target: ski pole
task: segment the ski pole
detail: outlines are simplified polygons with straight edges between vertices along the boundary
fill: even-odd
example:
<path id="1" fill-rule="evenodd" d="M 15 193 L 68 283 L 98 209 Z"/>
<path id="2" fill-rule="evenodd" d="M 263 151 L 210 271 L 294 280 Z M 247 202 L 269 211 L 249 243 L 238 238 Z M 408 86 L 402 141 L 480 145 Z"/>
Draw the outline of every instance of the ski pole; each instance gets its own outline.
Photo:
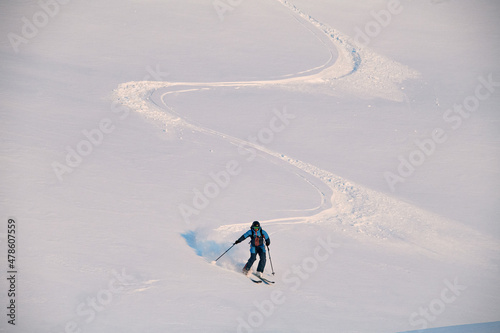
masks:
<path id="1" fill-rule="evenodd" d="M 270 262 L 272 270 L 272 275 L 276 275 L 275 274 L 272 262 L 270 251 L 269 246 L 266 245 L 268 250 Z"/>
<path id="2" fill-rule="evenodd" d="M 236 243 L 233 244 L 233 245 L 222 254 L 215 260 L 211 262 L 214 263 L 218 260 L 232 248 Z"/>

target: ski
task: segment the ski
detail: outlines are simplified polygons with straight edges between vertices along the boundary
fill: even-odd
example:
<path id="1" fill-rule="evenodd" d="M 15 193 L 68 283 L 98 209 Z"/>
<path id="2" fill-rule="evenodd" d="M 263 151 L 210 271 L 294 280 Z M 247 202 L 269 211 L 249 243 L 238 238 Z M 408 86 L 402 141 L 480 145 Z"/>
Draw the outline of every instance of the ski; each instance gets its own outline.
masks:
<path id="1" fill-rule="evenodd" d="M 261 283 L 264 281 L 260 280 L 254 280 L 253 278 L 249 277 L 248 277 L 252 282 L 257 283 Z"/>
<path id="2" fill-rule="evenodd" d="M 264 282 L 262 280 L 258 280 L 254 279 L 249 275 L 251 274 L 246 275 L 248 274 L 243 273 L 243 275 L 250 279 L 252 282 L 256 283 L 260 283 Z"/>
<path id="3" fill-rule="evenodd" d="M 276 282 L 267 279 L 263 277 L 258 276 L 256 273 L 253 273 L 253 275 L 260 279 L 263 282 L 267 284 L 273 284 Z"/>

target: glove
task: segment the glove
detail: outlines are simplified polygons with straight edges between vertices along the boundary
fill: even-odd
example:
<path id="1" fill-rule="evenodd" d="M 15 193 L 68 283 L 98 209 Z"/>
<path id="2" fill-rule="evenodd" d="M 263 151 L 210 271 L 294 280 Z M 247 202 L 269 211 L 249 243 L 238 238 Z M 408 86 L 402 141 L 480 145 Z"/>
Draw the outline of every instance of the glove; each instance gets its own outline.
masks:
<path id="1" fill-rule="evenodd" d="M 265 242 L 266 246 L 269 246 L 270 244 L 270 239 L 266 239 Z"/>
<path id="2" fill-rule="evenodd" d="M 239 244 L 241 241 L 239 239 L 235 241 L 234 244 Z"/>

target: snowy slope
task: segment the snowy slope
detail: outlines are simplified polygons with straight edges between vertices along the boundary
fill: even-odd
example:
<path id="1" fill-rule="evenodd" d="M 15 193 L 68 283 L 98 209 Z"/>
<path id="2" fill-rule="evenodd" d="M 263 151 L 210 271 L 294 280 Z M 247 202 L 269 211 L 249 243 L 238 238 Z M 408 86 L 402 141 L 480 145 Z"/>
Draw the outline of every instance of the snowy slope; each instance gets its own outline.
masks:
<path id="1" fill-rule="evenodd" d="M 478 332 L 487 333 L 492 332 L 490 333 L 498 332 L 500 328 L 500 322 L 495 322 L 491 323 L 475 324 L 467 325 L 463 325 L 450 327 L 446 327 L 433 329 L 414 331 L 411 332 L 434 333 L 471 333 Z"/>
<path id="2" fill-rule="evenodd" d="M 500 96 L 495 86 L 477 110 L 455 130 L 441 118 L 448 108 L 464 101 L 489 74 L 495 81 L 499 77 L 494 55 L 498 53 L 497 3 L 489 2 L 441 1 L 403 2 L 388 24 L 364 46 L 356 36 L 357 31 L 376 21 L 370 11 L 394 10 L 388 1 L 308 1 L 266 0 L 233 2 L 225 13 L 210 1 L 115 1 L 72 2 L 45 8 L 35 1 L 0 4 L 2 32 L 22 34 L 23 23 L 52 8 L 54 14 L 16 51 L 7 37 L 1 41 L 2 209 L 4 223 L 0 235 L 4 254 L 8 219 L 17 221 L 18 290 L 16 327 L 0 321 L 0 332 L 393 332 L 456 325 L 450 332 L 491 332 L 498 324 L 464 325 L 499 321 L 498 278 L 498 113 L 494 110 Z M 255 285 L 238 273 L 248 256 L 247 244 L 237 245 L 214 265 L 210 264 L 244 232 L 255 219 L 270 233 L 275 286 Z M 415 140 L 427 140 L 440 125 L 450 137 L 392 192 L 383 175 L 397 170 L 399 159 L 415 150 Z M 5 279 L 0 288 L 9 290 Z M 9 302 L 3 291 L 2 302 Z"/>

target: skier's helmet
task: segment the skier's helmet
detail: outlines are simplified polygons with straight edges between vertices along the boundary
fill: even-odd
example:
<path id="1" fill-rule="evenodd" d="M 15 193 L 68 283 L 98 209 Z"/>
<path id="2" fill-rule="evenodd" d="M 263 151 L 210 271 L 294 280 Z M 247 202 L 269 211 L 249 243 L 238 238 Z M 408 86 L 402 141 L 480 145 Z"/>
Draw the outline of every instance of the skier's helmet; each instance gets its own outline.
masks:
<path id="1" fill-rule="evenodd" d="M 260 228 L 260 223 L 258 221 L 254 221 L 252 224 L 251 228 L 255 230 L 259 230 Z"/>

